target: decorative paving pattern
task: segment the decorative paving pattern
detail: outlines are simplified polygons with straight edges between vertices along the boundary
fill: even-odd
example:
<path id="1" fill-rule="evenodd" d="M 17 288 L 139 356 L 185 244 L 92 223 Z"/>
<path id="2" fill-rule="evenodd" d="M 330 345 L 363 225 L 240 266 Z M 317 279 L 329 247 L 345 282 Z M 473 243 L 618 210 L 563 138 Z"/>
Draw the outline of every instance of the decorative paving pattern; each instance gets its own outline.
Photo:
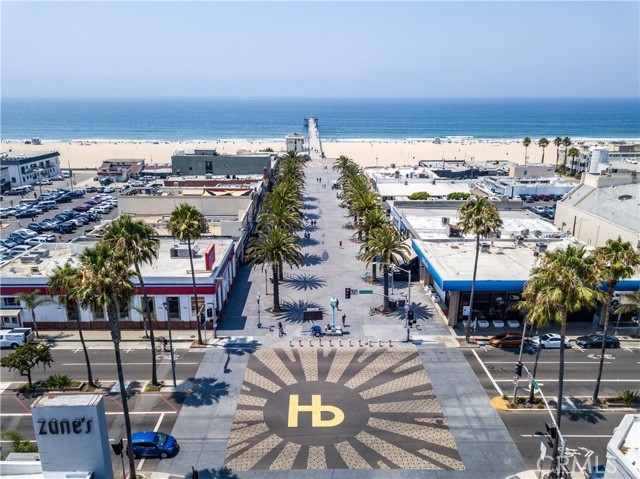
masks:
<path id="1" fill-rule="evenodd" d="M 366 349 L 266 349 L 257 351 L 249 360 L 226 452 L 225 466 L 235 471 L 261 470 L 352 469 L 464 470 L 454 440 L 417 352 L 407 348 L 374 350 Z"/>

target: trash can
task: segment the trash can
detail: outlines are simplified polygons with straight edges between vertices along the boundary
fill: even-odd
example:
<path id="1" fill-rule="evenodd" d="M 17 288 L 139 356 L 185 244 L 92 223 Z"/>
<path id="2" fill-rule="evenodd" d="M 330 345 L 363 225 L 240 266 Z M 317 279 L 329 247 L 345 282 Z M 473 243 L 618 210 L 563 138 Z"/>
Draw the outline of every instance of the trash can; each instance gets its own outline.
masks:
<path id="1" fill-rule="evenodd" d="M 405 307 L 406 301 L 407 300 L 401 299 L 399 300 L 398 301 L 398 307 L 403 308 Z"/>
<path id="2" fill-rule="evenodd" d="M 389 307 L 393 309 L 395 309 L 397 307 L 398 303 L 396 300 L 389 300 Z"/>

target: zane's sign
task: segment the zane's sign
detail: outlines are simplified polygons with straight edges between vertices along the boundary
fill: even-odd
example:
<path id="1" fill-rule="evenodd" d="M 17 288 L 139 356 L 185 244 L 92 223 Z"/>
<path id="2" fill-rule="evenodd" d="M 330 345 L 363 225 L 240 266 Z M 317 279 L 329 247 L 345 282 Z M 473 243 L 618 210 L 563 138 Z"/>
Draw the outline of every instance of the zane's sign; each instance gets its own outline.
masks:
<path id="1" fill-rule="evenodd" d="M 211 244 L 206 250 L 204 254 L 205 260 L 205 266 L 207 271 L 211 271 L 212 270 L 215 263 L 215 244 Z"/>
<path id="2" fill-rule="evenodd" d="M 74 434 L 78 435 L 83 434 L 91 434 L 93 418 L 86 419 L 83 417 L 70 420 L 68 419 L 39 419 L 37 422 L 39 425 L 37 434 L 42 436 L 45 435 L 69 435 Z"/>

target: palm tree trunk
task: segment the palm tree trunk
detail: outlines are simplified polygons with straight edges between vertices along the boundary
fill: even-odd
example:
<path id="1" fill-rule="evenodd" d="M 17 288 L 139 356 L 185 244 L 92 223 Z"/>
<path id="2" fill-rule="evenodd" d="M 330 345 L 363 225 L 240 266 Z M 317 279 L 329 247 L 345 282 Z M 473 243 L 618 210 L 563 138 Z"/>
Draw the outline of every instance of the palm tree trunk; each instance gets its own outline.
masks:
<path id="1" fill-rule="evenodd" d="M 384 264 L 383 267 L 383 307 L 384 311 L 389 310 L 389 268 L 388 264 Z"/>
<path id="2" fill-rule="evenodd" d="M 136 262 L 134 266 L 142 289 L 145 308 L 145 314 L 148 325 L 148 329 L 151 345 L 152 367 L 152 377 L 151 381 L 154 386 L 158 386 L 157 371 L 157 363 L 155 351 L 155 339 L 154 335 L 153 322 L 149 305 L 148 297 L 145 284 L 140 271 L 139 266 Z"/>
<path id="3" fill-rule="evenodd" d="M 469 311 L 469 315 L 465 329 L 465 341 L 469 343 L 469 335 L 470 325 L 473 320 L 473 308 L 474 304 L 475 288 L 477 272 L 477 268 L 479 256 L 480 246 L 480 235 L 476 235 L 476 247 L 474 265 L 470 298 Z"/>
<path id="4" fill-rule="evenodd" d="M 541 164 L 544 164 L 545 150 L 544 146 L 542 149 L 543 149 Z"/>
<path id="5" fill-rule="evenodd" d="M 135 465 L 131 448 L 132 440 L 131 424 L 126 390 L 120 350 L 119 345 L 121 338 L 121 333 L 119 320 L 115 302 L 112 301 L 107 307 L 107 311 L 114 348 L 120 392 L 121 396 L 127 443 L 129 450 L 128 458 L 129 472 L 129 478 L 132 479 L 136 478 L 136 474 Z"/>
<path id="6" fill-rule="evenodd" d="M 273 263 L 272 267 L 273 287 L 273 312 L 281 312 L 279 293 L 278 270 L 277 265 Z"/>
<path id="7" fill-rule="evenodd" d="M 77 328 L 82 346 L 86 364 L 87 370 L 87 382 L 90 387 L 95 387 L 93 380 L 92 371 L 89 357 L 87 348 L 84 339 L 80 318 L 78 318 L 77 322 Z"/>
<path id="8" fill-rule="evenodd" d="M 377 280 L 377 270 L 376 265 L 374 262 L 372 265 L 372 282 L 376 282 Z"/>
<path id="9" fill-rule="evenodd" d="M 32 319 L 32 323 L 34 328 L 34 331 L 36 335 L 36 338 L 40 339 L 39 338 L 39 333 L 36 318 L 35 313 L 35 309 L 32 309 L 31 312 Z"/>
<path id="10" fill-rule="evenodd" d="M 197 330 L 198 340 L 198 344 L 203 344 L 202 338 L 201 331 L 200 319 L 198 313 L 198 300 L 196 284 L 195 279 L 195 273 L 193 263 L 193 257 L 191 247 L 191 243 L 190 239 L 187 239 L 189 254 L 193 287 L 195 303 L 196 316 Z M 155 347 L 151 352 L 155 353 Z"/>
<path id="11" fill-rule="evenodd" d="M 557 404 L 557 408 L 556 423 L 558 428 L 558 432 L 560 431 L 562 408 L 563 387 L 564 373 L 564 357 L 567 315 L 564 312 L 561 324 L 560 354 L 559 369 L 558 393 Z M 558 433 L 555 440 L 552 455 L 552 465 L 554 471 L 558 471 L 558 460 L 560 436 Z"/>
<path id="12" fill-rule="evenodd" d="M 597 378 L 592 399 L 593 404 L 597 404 L 599 391 L 603 370 L 606 345 L 606 336 L 608 332 L 610 317 L 611 299 L 617 285 L 616 281 L 609 282 L 607 287 L 608 299 L 604 313 L 605 315 L 605 320 L 603 332 L 603 343 L 601 348 L 599 366 Z"/>
<path id="13" fill-rule="evenodd" d="M 284 281 L 283 270 L 283 262 L 281 259 L 279 262 L 278 269 L 279 279 L 280 281 Z"/>

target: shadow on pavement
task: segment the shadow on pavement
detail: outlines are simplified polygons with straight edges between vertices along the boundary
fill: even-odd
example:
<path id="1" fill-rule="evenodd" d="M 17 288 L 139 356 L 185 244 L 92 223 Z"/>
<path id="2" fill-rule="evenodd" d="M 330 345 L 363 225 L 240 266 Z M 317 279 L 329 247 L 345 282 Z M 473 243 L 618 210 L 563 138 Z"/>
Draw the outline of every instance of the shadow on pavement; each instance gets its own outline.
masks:
<path id="1" fill-rule="evenodd" d="M 228 342 L 224 347 L 225 353 L 227 354 L 227 358 L 224 367 L 224 373 L 227 374 L 233 371 L 229 367 L 231 356 L 241 356 L 245 354 L 250 354 L 254 353 L 257 349 L 260 343 L 255 340 L 245 343 L 236 343 Z"/>
<path id="2" fill-rule="evenodd" d="M 324 310 L 319 303 L 315 302 L 308 301 L 302 300 L 297 301 L 299 302 L 283 302 L 281 305 L 284 311 L 285 309 L 285 314 L 279 318 L 282 321 L 293 323 L 303 323 L 304 319 L 303 312 L 308 308 L 319 308 L 322 312 Z"/>
<path id="3" fill-rule="evenodd" d="M 239 476 L 226 467 L 223 467 L 219 469 L 212 468 L 208 469 L 203 469 L 196 471 L 198 479 L 239 479 Z M 191 473 L 186 476 L 189 479 L 193 479 L 194 475 L 192 471 Z"/>
<path id="4" fill-rule="evenodd" d="M 315 275 L 303 273 L 304 274 L 291 275 L 288 280 L 284 285 L 286 288 L 298 290 L 313 290 L 323 288 L 326 284 L 326 282 Z M 319 257 L 318 260 L 319 263 Z"/>
<path id="5" fill-rule="evenodd" d="M 302 247 L 316 246 L 320 244 L 321 243 L 317 240 L 313 238 L 307 238 L 309 239 L 300 238 L 299 241 Z"/>
<path id="6" fill-rule="evenodd" d="M 229 394 L 229 384 L 225 382 L 221 382 L 213 377 L 204 377 L 200 378 L 191 378 L 190 381 L 195 385 L 191 392 L 185 394 L 180 392 L 172 393 L 171 398 L 177 403 L 187 407 L 199 407 L 219 402 L 219 400 Z"/>

